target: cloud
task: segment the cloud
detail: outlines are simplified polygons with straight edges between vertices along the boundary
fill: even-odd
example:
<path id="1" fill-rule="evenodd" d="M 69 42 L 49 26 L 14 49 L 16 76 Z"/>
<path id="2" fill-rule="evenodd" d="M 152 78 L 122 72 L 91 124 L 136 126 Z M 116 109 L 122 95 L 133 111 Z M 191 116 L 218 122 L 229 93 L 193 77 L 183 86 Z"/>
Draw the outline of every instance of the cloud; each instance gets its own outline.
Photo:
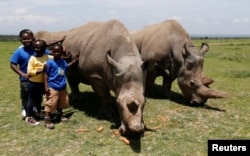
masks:
<path id="1" fill-rule="evenodd" d="M 45 25 L 58 22 L 59 20 L 60 22 L 60 20 L 51 16 L 42 16 L 30 14 L 26 15 L 10 16 L 4 17 L 0 17 L 0 23 L 11 24 L 19 23 L 19 24 L 23 23 L 38 24 L 45 24 Z"/>
<path id="2" fill-rule="evenodd" d="M 26 7 L 20 7 L 10 14 L 4 16 L 0 16 L 0 23 L 3 25 L 13 25 L 28 24 L 43 25 L 47 25 L 55 23 L 60 21 L 59 19 L 54 17 L 51 15 L 37 15 L 39 14 L 29 13 L 33 11 L 28 10 Z"/>
<path id="3" fill-rule="evenodd" d="M 17 9 L 15 12 L 16 15 L 20 15 L 25 14 L 29 11 L 25 8 L 19 8 L 21 9 Z"/>
<path id="4" fill-rule="evenodd" d="M 241 18 L 243 19 L 235 19 L 231 22 L 234 23 L 248 23 L 250 21 L 246 18 Z"/>
<path id="5" fill-rule="evenodd" d="M 39 23 L 48 24 L 55 23 L 59 21 L 58 19 L 51 16 L 47 16 L 31 15 L 27 15 L 20 17 L 23 19 L 21 20 L 19 19 L 20 22 L 37 23 Z"/>
<path id="6" fill-rule="evenodd" d="M 173 16 L 168 19 L 180 20 L 183 18 L 179 16 Z"/>
<path id="7" fill-rule="evenodd" d="M 109 10 L 108 13 L 111 14 L 116 14 L 116 11 L 114 10 Z"/>
<path id="8" fill-rule="evenodd" d="M 150 0 L 127 0 L 125 4 L 119 0 L 86 0 L 82 1 L 76 0 L 44 0 L 40 1 L 28 0 L 1 0 L 0 19 L 0 33 L 14 33 L 23 27 L 27 27 L 31 28 L 35 31 L 40 29 L 51 30 L 65 30 L 85 23 L 90 21 L 97 20 L 119 19 L 130 29 L 138 29 L 150 24 L 158 23 L 168 19 L 174 19 L 178 21 L 192 33 L 203 33 L 208 31 L 212 33 L 223 32 L 228 33 L 235 32 L 235 29 L 239 30 L 243 33 L 249 33 L 250 13 L 248 15 L 250 0 L 244 0 L 237 1 L 231 0 L 211 0 L 204 5 L 206 1 L 204 0 L 188 0 L 190 1 L 177 0 L 173 1 L 159 0 L 154 1 Z M 234 25 L 231 27 L 227 26 L 229 25 Z"/>

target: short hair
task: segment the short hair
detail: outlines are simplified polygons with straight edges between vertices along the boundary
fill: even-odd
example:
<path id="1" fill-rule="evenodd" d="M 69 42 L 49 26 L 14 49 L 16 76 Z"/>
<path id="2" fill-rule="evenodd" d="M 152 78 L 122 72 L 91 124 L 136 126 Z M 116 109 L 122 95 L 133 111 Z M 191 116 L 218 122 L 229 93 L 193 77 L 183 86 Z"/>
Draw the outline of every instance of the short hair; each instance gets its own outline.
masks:
<path id="1" fill-rule="evenodd" d="M 33 36 L 33 32 L 29 29 L 24 29 L 19 32 L 19 37 L 23 36 L 21 35 L 25 33 L 32 34 Z"/>
<path id="2" fill-rule="evenodd" d="M 37 42 L 42 42 L 43 44 L 42 48 L 44 51 L 47 47 L 47 44 L 45 40 L 39 39 L 37 40 L 35 40 L 33 44 L 35 44 Z"/>
<path id="3" fill-rule="evenodd" d="M 53 51 L 55 47 L 58 47 L 63 50 L 63 46 L 60 44 L 56 44 L 54 45 L 53 45 L 52 49 Z"/>

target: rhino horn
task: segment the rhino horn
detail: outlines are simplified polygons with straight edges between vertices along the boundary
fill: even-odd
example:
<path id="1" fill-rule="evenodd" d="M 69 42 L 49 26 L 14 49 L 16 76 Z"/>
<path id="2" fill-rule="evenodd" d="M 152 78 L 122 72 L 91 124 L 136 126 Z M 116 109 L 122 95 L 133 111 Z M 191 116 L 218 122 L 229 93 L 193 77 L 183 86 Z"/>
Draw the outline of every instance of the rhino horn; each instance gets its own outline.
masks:
<path id="1" fill-rule="evenodd" d="M 202 80 L 203 85 L 207 86 L 207 87 L 215 81 L 211 78 L 205 77 L 203 77 Z"/>
<path id="2" fill-rule="evenodd" d="M 207 91 L 205 96 L 208 98 L 224 98 L 228 97 L 228 93 L 216 90 L 212 89 L 209 88 Z"/>

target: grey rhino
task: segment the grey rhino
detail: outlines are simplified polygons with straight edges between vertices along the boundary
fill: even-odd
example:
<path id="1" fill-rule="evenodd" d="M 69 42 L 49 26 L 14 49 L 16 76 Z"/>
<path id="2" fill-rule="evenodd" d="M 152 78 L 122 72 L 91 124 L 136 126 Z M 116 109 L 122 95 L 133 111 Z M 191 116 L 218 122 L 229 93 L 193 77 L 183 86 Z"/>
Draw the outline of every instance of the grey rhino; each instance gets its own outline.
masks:
<path id="1" fill-rule="evenodd" d="M 75 66 L 70 68 L 67 73 L 67 78 L 73 95 L 78 96 L 80 92 L 78 86 L 81 83 L 90 85 L 95 93 L 100 97 L 101 103 L 100 113 L 104 114 L 108 119 L 114 112 L 111 105 L 112 101 L 112 97 L 110 91 L 114 91 L 116 100 L 116 104 L 118 109 L 121 120 L 120 133 L 128 135 L 140 134 L 144 131 L 143 112 L 145 101 L 144 90 L 146 74 L 146 70 L 144 68 L 144 64 L 135 43 L 126 27 L 118 20 L 110 20 L 106 22 L 93 21 L 79 27 L 71 29 L 58 36 L 59 40 L 62 36 L 66 35 L 63 45 L 67 50 L 71 52 L 73 58 L 80 51 L 79 63 Z M 35 34 L 35 37 L 43 36 L 44 37 L 39 39 L 51 40 L 42 35 L 37 35 Z M 55 35 L 55 33 L 50 33 Z"/>
<path id="2" fill-rule="evenodd" d="M 171 86 L 173 81 L 177 78 L 178 85 L 181 90 L 183 97 L 191 104 L 204 104 L 208 98 L 223 98 L 228 96 L 227 93 L 219 91 L 209 88 L 209 84 L 213 83 L 213 79 L 203 76 L 203 70 L 204 54 L 208 51 L 209 47 L 207 44 L 202 44 L 200 51 L 197 50 L 191 40 L 188 33 L 184 29 L 177 21 L 173 20 L 166 20 L 161 23 L 147 26 L 141 30 L 133 32 L 131 34 L 135 41 L 139 51 L 141 54 L 143 61 L 148 61 L 150 65 L 147 69 L 146 88 L 147 94 L 152 94 L 151 89 L 157 76 L 162 75 L 163 77 L 163 85 L 162 83 L 163 95 L 165 97 L 170 97 Z"/>

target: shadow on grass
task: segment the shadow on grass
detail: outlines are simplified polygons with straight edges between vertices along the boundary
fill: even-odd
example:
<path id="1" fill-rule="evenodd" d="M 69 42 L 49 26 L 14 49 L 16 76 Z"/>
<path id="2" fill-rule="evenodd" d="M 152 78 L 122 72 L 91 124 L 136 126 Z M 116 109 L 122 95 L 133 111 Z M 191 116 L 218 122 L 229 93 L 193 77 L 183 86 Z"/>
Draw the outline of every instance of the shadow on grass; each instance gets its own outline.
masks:
<path id="1" fill-rule="evenodd" d="M 108 119 L 102 118 L 99 113 L 100 105 L 100 100 L 98 96 L 93 92 L 81 92 L 80 95 L 80 101 L 70 101 L 70 105 L 76 109 L 80 111 L 85 112 L 85 114 L 91 117 L 95 118 L 99 120 L 106 120 L 111 122 L 114 124 L 111 124 L 110 129 L 118 129 L 120 125 L 120 119 L 118 111 L 115 103 L 115 99 L 116 98 L 112 97 L 112 105 L 115 112 L 115 116 L 112 120 Z M 205 109 L 209 109 L 209 110 L 225 112 L 226 111 L 219 108 L 209 106 L 205 104 L 199 106 L 195 105 L 191 105 L 185 101 L 183 97 L 180 93 L 174 92 L 172 90 L 171 94 L 171 98 L 168 100 L 175 102 L 175 103 L 190 107 L 195 107 Z M 130 142 L 130 146 L 132 150 L 136 153 L 140 153 L 141 151 L 141 138 L 144 136 L 142 135 L 138 136 L 128 136 L 128 138 Z M 149 97 L 147 98 L 158 99 L 166 99 L 161 96 L 161 86 L 157 85 L 156 84 L 153 88 L 154 95 L 153 97 Z M 145 131 L 151 132 L 155 132 L 155 130 L 146 127 Z M 69 116 L 73 114 L 75 112 L 68 112 Z"/>
<path id="2" fill-rule="evenodd" d="M 141 151 L 141 138 L 144 137 L 144 134 L 142 134 L 138 136 L 131 136 L 127 138 L 130 140 L 130 146 L 132 150 L 136 153 L 140 153 Z M 143 133 L 148 132 L 156 132 L 156 130 L 149 128 L 145 126 L 145 132 Z"/>
<path id="3" fill-rule="evenodd" d="M 100 108 L 100 100 L 98 96 L 93 92 L 81 92 L 80 95 L 80 100 L 77 101 L 73 100 L 75 101 L 70 100 L 70 104 L 73 108 L 77 109 L 80 111 L 85 112 L 85 114 L 91 117 L 95 118 L 99 120 L 105 120 L 109 121 L 114 122 L 115 128 L 118 124 L 118 127 L 120 122 L 119 114 L 117 108 L 115 104 L 115 99 L 116 98 L 112 97 L 112 105 L 115 115 L 114 113 L 114 118 L 110 119 L 104 118 L 101 116 L 99 112 Z M 71 93 L 70 95 L 70 99 L 71 99 Z"/>
<path id="4" fill-rule="evenodd" d="M 70 105 L 74 108 L 85 113 L 85 114 L 98 120 L 106 120 L 112 122 L 110 129 L 118 129 L 121 123 L 120 124 L 120 119 L 118 110 L 115 104 L 115 99 L 113 96 L 112 103 L 114 105 L 112 105 L 115 112 L 115 116 L 112 120 L 108 119 L 102 118 L 99 113 L 100 105 L 100 100 L 98 96 L 93 92 L 81 92 L 80 95 L 80 99 L 82 100 L 76 101 L 70 101 Z M 126 136 L 129 140 L 131 149 L 136 153 L 140 153 L 141 151 L 141 137 L 143 137 L 143 135 L 138 135 L 140 136 Z M 146 128 L 145 131 L 154 131 L 154 130 Z M 68 112 L 65 112 L 65 116 L 67 113 Z M 75 112 L 70 112 L 73 113 Z"/>
<path id="5" fill-rule="evenodd" d="M 178 104 L 185 105 L 183 106 L 195 107 L 200 108 L 207 109 L 215 111 L 225 112 L 226 110 L 215 107 L 210 106 L 206 104 L 200 105 L 195 105 L 195 104 L 193 105 L 188 102 L 183 98 L 182 94 L 172 91 L 171 90 L 170 97 L 168 100 L 172 101 Z M 157 99 L 166 99 L 167 101 L 167 98 L 162 96 L 162 87 L 159 85 L 157 85 L 155 84 L 152 89 L 153 95 L 154 96 L 147 96 L 148 98 Z"/>

